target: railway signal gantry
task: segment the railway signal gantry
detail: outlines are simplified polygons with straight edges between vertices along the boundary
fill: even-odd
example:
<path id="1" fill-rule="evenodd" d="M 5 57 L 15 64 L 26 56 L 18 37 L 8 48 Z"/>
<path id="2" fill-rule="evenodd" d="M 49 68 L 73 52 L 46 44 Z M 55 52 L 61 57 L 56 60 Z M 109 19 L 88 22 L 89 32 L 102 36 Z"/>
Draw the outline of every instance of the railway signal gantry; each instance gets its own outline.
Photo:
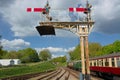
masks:
<path id="1" fill-rule="evenodd" d="M 52 17 L 49 16 L 49 13 L 46 14 L 46 18 L 50 21 L 42 22 L 39 23 L 40 25 L 36 27 L 38 31 L 40 34 L 41 35 L 55 35 L 55 29 L 53 28 L 65 29 L 70 31 L 76 34 L 80 37 L 80 43 L 81 53 L 82 69 L 82 73 L 80 75 L 80 80 L 90 80 L 90 70 L 89 61 L 89 57 L 88 42 L 88 36 L 92 29 L 94 24 L 94 22 L 91 18 L 91 10 L 90 8 L 92 7 L 88 2 L 87 0 L 86 8 L 83 8 L 82 11 L 83 12 L 86 14 L 86 19 L 82 21 L 72 22 L 52 22 Z M 72 7 L 71 9 L 70 7 L 70 11 L 73 11 Z M 81 7 L 80 10 L 81 12 Z"/>

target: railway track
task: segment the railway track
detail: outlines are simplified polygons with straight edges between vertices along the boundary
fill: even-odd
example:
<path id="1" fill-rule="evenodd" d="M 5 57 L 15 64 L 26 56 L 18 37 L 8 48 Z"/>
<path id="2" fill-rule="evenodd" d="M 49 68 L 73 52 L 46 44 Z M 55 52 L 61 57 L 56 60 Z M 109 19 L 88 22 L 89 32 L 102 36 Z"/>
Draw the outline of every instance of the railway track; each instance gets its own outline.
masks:
<path id="1" fill-rule="evenodd" d="M 21 76 L 13 77 L 9 78 L 1 79 L 0 80 L 79 80 L 79 76 L 80 72 L 67 68 L 63 67 L 65 68 L 62 67 L 58 69 L 53 71 L 49 71 L 44 73 L 40 73 L 32 74 Z M 91 80 L 105 80 L 94 76 L 91 76 Z"/>
<path id="2" fill-rule="evenodd" d="M 39 76 L 28 79 L 26 80 L 40 80 L 44 79 L 49 80 L 49 78 L 51 78 L 58 74 L 61 70 L 56 71 L 58 70 L 56 70 L 54 71 L 43 74 L 39 75 Z"/>
<path id="3" fill-rule="evenodd" d="M 79 80 L 79 78 L 75 72 L 72 72 L 72 70 L 67 68 L 59 68 L 58 70 L 50 72 L 45 74 L 39 75 L 39 76 L 27 79 L 28 80 Z"/>

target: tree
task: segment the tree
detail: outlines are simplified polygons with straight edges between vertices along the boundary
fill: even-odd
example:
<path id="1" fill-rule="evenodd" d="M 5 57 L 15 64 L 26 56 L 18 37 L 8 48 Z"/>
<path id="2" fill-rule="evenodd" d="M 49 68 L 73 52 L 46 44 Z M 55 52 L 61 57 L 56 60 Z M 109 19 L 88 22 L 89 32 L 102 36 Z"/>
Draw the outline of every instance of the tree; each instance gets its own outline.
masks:
<path id="1" fill-rule="evenodd" d="M 43 61 L 46 61 L 50 59 L 51 59 L 51 54 L 49 50 L 45 49 L 46 50 L 42 50 L 39 54 L 39 58 Z"/>
<path id="2" fill-rule="evenodd" d="M 57 57 L 52 59 L 51 61 L 55 63 L 59 63 L 58 62 L 62 63 L 66 62 L 66 57 L 64 56 L 62 57 Z"/>
<path id="3" fill-rule="evenodd" d="M 97 43 L 89 43 L 89 51 L 90 57 L 93 57 L 102 55 L 102 48 L 101 44 Z"/>
<path id="4" fill-rule="evenodd" d="M 34 62 L 38 62 L 39 61 L 39 57 L 37 52 L 35 52 L 37 51 L 31 48 L 25 48 L 27 49 L 20 50 L 18 51 L 19 55 L 18 57 L 20 58 L 23 63 Z"/>
<path id="5" fill-rule="evenodd" d="M 1 40 L 2 36 L 0 34 L 0 51 L 2 49 Z"/>
<path id="6" fill-rule="evenodd" d="M 18 52 L 14 51 L 10 51 L 2 57 L 5 59 L 18 59 L 18 54 L 19 56 Z"/>
<path id="7" fill-rule="evenodd" d="M 1 40 L 2 36 L 0 34 L 0 60 L 2 58 L 4 54 L 3 55 L 4 51 L 1 49 L 3 48 L 1 42 Z"/>
<path id="8" fill-rule="evenodd" d="M 0 59 L 4 59 L 6 55 L 7 53 L 8 55 L 8 51 L 6 50 L 1 50 L 0 53 Z"/>
<path id="9" fill-rule="evenodd" d="M 69 50 L 70 59 L 73 60 L 80 60 L 81 57 L 80 52 L 81 54 L 80 49 L 80 45 L 77 45 L 75 49 L 76 50 L 70 51 Z"/>
<path id="10" fill-rule="evenodd" d="M 102 48 L 103 54 L 110 54 L 120 52 L 120 41 L 118 40 L 117 40 L 111 44 L 107 45 Z"/>
<path id="11" fill-rule="evenodd" d="M 97 56 L 102 55 L 102 46 L 98 43 L 89 43 L 89 51 L 90 57 L 93 57 Z M 77 45 L 74 51 L 70 51 L 69 53 L 71 60 L 80 60 L 81 58 L 81 56 L 80 45 Z"/>
<path id="12" fill-rule="evenodd" d="M 114 49 L 112 48 L 114 48 L 112 44 L 108 44 L 110 45 L 103 46 L 102 51 L 104 56 L 104 54 L 110 54 L 114 52 Z"/>
<path id="13" fill-rule="evenodd" d="M 120 40 L 118 40 L 114 42 L 113 45 L 113 50 L 112 48 L 113 52 L 117 52 L 115 53 L 120 52 Z"/>

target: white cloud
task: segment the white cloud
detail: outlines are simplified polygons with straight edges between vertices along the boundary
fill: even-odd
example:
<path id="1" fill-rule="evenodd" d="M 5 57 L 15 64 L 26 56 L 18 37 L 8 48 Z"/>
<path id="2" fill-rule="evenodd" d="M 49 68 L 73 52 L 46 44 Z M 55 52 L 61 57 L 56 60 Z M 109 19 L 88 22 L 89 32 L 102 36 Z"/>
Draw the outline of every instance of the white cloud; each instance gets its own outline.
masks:
<path id="1" fill-rule="evenodd" d="M 19 0 L 15 0 L 13 4 L 12 4 L 8 7 L 6 7 L 0 8 L 1 9 L 0 11 L 3 15 L 4 19 L 12 26 L 11 29 L 14 33 L 14 36 L 32 36 L 37 34 L 37 31 L 35 30 L 35 26 L 39 24 L 40 16 L 40 14 L 38 13 L 27 13 L 26 10 L 27 7 L 39 7 L 37 6 L 42 7 L 41 4 L 37 4 L 40 3 L 44 2 L 46 1 L 42 1 L 38 0 L 40 1 L 36 1 L 22 0 L 23 1 Z"/>
<path id="2" fill-rule="evenodd" d="M 67 52 L 69 51 L 73 51 L 75 48 L 76 47 L 72 47 L 68 49 Z"/>
<path id="3" fill-rule="evenodd" d="M 3 39 L 2 38 L 1 43 L 4 48 L 4 49 L 11 50 L 15 50 L 22 49 L 26 47 L 29 47 L 30 45 L 30 43 L 25 41 L 21 39 L 15 39 L 10 41 L 5 39 Z"/>
<path id="4" fill-rule="evenodd" d="M 48 47 L 49 48 L 46 48 L 52 52 L 64 52 L 66 51 L 62 48 L 58 48 Z"/>
<path id="5" fill-rule="evenodd" d="M 52 58 L 61 57 L 66 56 L 64 55 L 56 55 L 52 54 Z"/>
<path id="6" fill-rule="evenodd" d="M 67 48 L 69 49 L 64 48 L 52 47 L 49 47 L 45 48 L 34 48 L 39 52 L 46 49 L 49 50 L 49 51 L 54 53 L 59 52 L 66 52 L 71 51 L 75 49 L 75 47 Z"/>
<path id="7" fill-rule="evenodd" d="M 51 53 L 53 58 L 56 57 L 61 56 L 65 56 L 67 52 L 71 51 L 75 49 L 75 47 L 67 48 L 69 49 L 64 48 L 52 47 L 49 47 L 45 48 L 35 48 L 35 51 L 36 49 L 38 53 L 43 50 L 48 49 Z"/>
<path id="8" fill-rule="evenodd" d="M 0 4 L 4 4 L 4 5 L 0 5 L 0 13 L 4 14 L 3 15 L 3 18 L 11 25 L 11 29 L 14 33 L 14 36 L 31 36 L 38 35 L 37 30 L 36 31 L 35 26 L 39 25 L 39 21 L 43 18 L 41 18 L 39 13 L 27 13 L 26 10 L 27 7 L 33 7 L 31 8 L 38 7 L 44 7 L 44 4 L 45 6 L 47 0 L 21 0 L 15 0 L 11 2 L 8 0 L 0 0 Z M 93 5 L 93 16 L 96 21 L 96 25 L 95 26 L 94 31 L 110 33 L 112 32 L 115 33 L 119 33 L 118 29 L 119 30 L 120 29 L 118 25 L 119 25 L 119 21 L 118 20 L 120 19 L 119 15 L 120 17 L 119 11 L 120 13 L 120 0 L 97 0 L 95 1 L 90 1 Z M 63 21 L 70 20 L 65 17 L 67 13 L 62 9 L 66 9 L 64 10 L 68 9 L 70 7 L 75 7 L 80 3 L 84 5 L 85 3 L 85 1 L 75 0 L 77 1 L 71 0 L 49 0 L 50 4 L 52 9 L 56 9 L 59 11 L 53 12 L 51 14 L 55 13 L 56 14 L 55 18 L 59 18 L 61 20 L 59 21 Z M 67 35 L 67 37 L 72 36 L 74 36 L 67 33 L 66 35 L 66 32 L 57 30 L 55 31 L 59 34 L 56 36 L 63 36 Z M 117 25 L 114 27 L 116 28 L 113 32 L 114 25 Z M 113 25 L 109 24 L 112 22 Z M 7 6 L 4 6 L 5 4 Z M 111 28 L 111 29 L 109 28 L 110 26 Z M 8 3 L 9 2 L 11 3 Z"/>
<path id="9" fill-rule="evenodd" d="M 0 10 L 1 8 L 0 13 L 2 13 L 5 20 L 11 25 L 11 29 L 14 33 L 14 36 L 23 36 L 21 37 L 28 36 L 33 36 L 38 34 L 36 28 L 35 30 L 35 26 L 39 25 L 39 21 L 42 19 L 40 15 L 40 13 L 36 13 L 32 12 L 33 13 L 28 13 L 26 12 L 26 8 L 30 7 L 34 8 L 35 7 L 44 7 L 46 3 L 47 0 L 30 0 L 32 1 L 26 0 L 15 0 L 15 1 L 9 4 L 9 7 L 6 7 L 1 5 L 2 7 L 1 6 Z M 69 0 L 63 1 L 54 0 L 50 1 L 50 4 L 52 8 L 60 8 L 64 9 L 63 8 L 67 9 L 69 5 L 70 6 L 76 5 L 74 4 L 78 2 L 76 2 L 72 0 L 70 2 Z M 63 16 L 65 13 L 66 12 L 62 11 L 60 13 L 58 12 L 60 16 L 59 15 L 61 21 L 62 20 L 66 20 L 66 19 L 67 18 L 63 17 L 64 19 L 61 19 L 61 16 Z M 8 2 L 10 1 L 1 1 L 1 3 L 5 3 L 5 5 L 8 5 Z M 65 3 L 66 2 L 68 3 Z"/>

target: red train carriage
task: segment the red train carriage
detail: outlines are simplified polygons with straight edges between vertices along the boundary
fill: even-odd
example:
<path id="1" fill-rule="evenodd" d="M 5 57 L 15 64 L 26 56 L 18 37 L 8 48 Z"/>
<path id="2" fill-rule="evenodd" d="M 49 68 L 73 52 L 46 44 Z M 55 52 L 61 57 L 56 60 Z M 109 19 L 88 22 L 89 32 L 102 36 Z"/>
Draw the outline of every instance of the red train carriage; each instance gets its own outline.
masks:
<path id="1" fill-rule="evenodd" d="M 120 53 L 116 53 L 118 54 L 112 54 L 103 56 L 90 59 L 90 68 L 91 72 L 97 74 L 99 76 L 105 77 L 105 76 L 109 77 L 113 80 L 120 80 Z"/>

